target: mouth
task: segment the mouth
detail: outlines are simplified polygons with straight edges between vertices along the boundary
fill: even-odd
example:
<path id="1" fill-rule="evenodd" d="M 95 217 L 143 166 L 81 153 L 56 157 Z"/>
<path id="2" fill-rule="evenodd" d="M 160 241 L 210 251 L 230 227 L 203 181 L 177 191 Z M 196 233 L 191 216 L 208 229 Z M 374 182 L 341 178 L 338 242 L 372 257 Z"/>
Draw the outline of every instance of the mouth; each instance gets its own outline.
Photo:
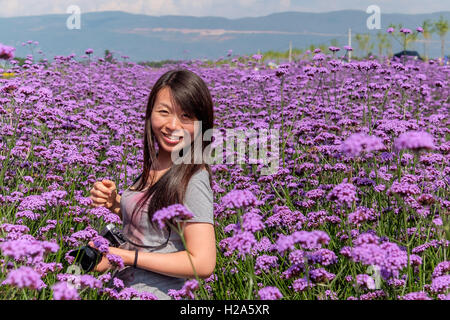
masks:
<path id="1" fill-rule="evenodd" d="M 162 133 L 165 138 L 166 141 L 170 143 L 177 143 L 183 139 L 183 136 L 176 136 L 170 135 L 163 133 Z"/>

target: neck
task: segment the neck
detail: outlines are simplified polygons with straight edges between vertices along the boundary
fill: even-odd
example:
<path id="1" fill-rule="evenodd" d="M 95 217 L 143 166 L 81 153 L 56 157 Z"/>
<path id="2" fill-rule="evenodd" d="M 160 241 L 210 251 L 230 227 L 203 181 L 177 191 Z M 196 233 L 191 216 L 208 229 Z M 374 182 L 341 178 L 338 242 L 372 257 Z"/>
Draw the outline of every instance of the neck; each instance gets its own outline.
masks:
<path id="1" fill-rule="evenodd" d="M 163 150 L 159 150 L 157 156 L 157 160 L 155 164 L 155 170 L 164 170 L 169 169 L 172 165 L 171 154 L 166 152 Z"/>

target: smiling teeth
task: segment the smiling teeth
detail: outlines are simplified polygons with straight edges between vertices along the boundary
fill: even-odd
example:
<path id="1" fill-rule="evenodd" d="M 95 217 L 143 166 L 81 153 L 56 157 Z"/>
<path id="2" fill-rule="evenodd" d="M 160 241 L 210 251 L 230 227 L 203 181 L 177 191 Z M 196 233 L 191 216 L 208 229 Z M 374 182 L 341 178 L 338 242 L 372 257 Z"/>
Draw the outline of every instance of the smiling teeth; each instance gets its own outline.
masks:
<path id="1" fill-rule="evenodd" d="M 169 137 L 169 140 L 175 141 L 179 141 L 181 137 L 171 136 L 165 135 L 168 139 Z"/>

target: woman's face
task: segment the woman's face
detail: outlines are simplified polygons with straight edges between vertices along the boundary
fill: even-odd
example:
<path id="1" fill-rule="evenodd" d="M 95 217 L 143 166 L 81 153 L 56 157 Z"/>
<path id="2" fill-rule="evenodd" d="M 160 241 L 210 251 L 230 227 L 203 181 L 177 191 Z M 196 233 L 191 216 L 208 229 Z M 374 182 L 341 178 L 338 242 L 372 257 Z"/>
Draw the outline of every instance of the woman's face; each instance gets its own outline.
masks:
<path id="1" fill-rule="evenodd" d="M 158 92 L 151 116 L 151 121 L 152 129 L 161 151 L 169 154 L 174 151 L 178 151 L 186 145 L 187 135 L 191 136 L 190 137 L 189 145 L 194 140 L 194 130 L 196 125 L 198 125 L 198 119 L 194 116 L 190 116 L 186 113 L 178 106 L 171 104 L 170 87 L 164 87 Z"/>

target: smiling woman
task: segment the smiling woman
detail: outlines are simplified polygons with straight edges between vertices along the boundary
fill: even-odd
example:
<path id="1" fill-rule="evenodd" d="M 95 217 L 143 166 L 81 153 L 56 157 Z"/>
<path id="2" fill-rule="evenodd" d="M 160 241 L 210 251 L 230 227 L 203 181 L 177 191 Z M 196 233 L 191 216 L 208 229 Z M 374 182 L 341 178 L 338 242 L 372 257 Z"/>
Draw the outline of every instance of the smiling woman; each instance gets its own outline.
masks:
<path id="1" fill-rule="evenodd" d="M 194 73 L 186 70 L 172 70 L 160 77 L 153 87 L 147 105 L 144 138 L 144 166 L 143 171 L 130 188 L 124 191 L 122 196 L 116 195 L 113 201 L 107 202 L 110 209 L 121 216 L 123 223 L 123 233 L 129 241 L 119 248 L 110 248 L 109 252 L 123 259 L 125 267 L 116 273 L 115 277 L 122 280 L 127 287 L 155 294 L 160 299 L 171 299 L 168 293 L 170 289 L 179 290 L 188 278 L 208 278 L 214 270 L 216 261 L 216 248 L 214 228 L 213 207 L 212 174 L 209 165 L 204 162 L 197 164 L 193 162 L 178 164 L 172 162 L 171 153 L 188 150 L 185 155 L 194 158 L 194 144 L 195 122 L 202 121 L 202 131 L 198 138 L 207 130 L 213 127 L 213 105 L 211 95 L 203 80 Z M 155 214 L 175 204 L 182 204 L 192 214 L 192 218 L 183 222 L 181 230 L 171 227 L 162 229 L 151 221 Z M 104 272 L 112 266 L 105 256 L 95 269 Z M 101 192 L 106 193 L 116 188 L 114 182 L 104 182 Z M 202 141 L 202 151 L 211 143 Z M 184 139 L 183 134 L 189 134 L 191 139 Z M 157 152 L 154 145 L 158 146 Z"/>

